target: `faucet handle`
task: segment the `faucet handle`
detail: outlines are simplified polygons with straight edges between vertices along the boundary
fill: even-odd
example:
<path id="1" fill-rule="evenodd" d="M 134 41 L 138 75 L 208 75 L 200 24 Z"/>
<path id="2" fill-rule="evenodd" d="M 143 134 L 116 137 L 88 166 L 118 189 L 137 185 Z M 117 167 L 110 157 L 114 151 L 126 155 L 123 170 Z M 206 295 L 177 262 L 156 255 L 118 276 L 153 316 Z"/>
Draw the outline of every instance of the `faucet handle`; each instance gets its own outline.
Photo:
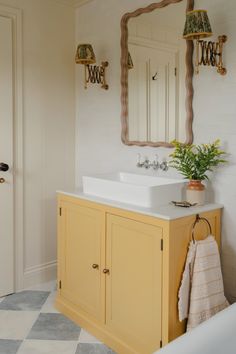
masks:
<path id="1" fill-rule="evenodd" d="M 137 161 L 136 166 L 138 167 L 142 167 L 143 165 L 143 163 L 141 163 L 141 155 L 139 152 L 137 155 Z"/>
<path id="2" fill-rule="evenodd" d="M 155 154 L 155 158 L 152 164 L 152 166 L 154 170 L 158 170 L 160 167 L 160 163 L 158 161 L 158 156 L 159 155 Z"/>
<path id="3" fill-rule="evenodd" d="M 152 164 L 147 156 L 144 158 L 143 167 L 144 165 L 145 169 L 149 169 L 152 165 Z"/>
<path id="4" fill-rule="evenodd" d="M 160 165 L 160 169 L 163 171 L 167 171 L 169 167 L 168 166 L 168 162 L 165 160 L 164 159 Z"/>

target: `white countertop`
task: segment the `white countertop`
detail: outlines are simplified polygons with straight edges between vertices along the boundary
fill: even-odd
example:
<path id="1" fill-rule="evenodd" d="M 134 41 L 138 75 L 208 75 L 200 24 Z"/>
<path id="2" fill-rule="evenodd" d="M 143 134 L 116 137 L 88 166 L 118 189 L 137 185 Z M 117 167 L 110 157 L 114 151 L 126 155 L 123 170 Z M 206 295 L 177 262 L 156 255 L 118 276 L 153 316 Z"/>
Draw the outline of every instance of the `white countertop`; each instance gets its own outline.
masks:
<path id="1" fill-rule="evenodd" d="M 86 200 L 97 203 L 111 206 L 117 208 L 124 209 L 130 211 L 147 215 L 167 220 L 172 220 L 188 216 L 223 208 L 222 204 L 213 203 L 209 203 L 202 206 L 197 206 L 188 208 L 178 207 L 171 204 L 163 205 L 158 207 L 152 208 L 147 208 L 129 204 L 127 203 L 123 203 L 112 200 L 106 199 L 83 193 L 82 188 L 74 191 L 56 191 L 59 193 L 77 198 Z"/>

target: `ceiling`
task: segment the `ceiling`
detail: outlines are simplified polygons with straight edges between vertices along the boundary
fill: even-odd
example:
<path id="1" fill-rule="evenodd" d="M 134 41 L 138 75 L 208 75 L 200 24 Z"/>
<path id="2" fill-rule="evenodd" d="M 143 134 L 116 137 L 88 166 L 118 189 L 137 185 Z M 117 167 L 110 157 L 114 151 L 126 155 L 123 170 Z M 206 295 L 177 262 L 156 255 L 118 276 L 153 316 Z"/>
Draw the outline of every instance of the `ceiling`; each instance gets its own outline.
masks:
<path id="1" fill-rule="evenodd" d="M 55 0 L 55 1 L 71 7 L 79 7 L 83 5 L 92 1 L 94 0 Z"/>

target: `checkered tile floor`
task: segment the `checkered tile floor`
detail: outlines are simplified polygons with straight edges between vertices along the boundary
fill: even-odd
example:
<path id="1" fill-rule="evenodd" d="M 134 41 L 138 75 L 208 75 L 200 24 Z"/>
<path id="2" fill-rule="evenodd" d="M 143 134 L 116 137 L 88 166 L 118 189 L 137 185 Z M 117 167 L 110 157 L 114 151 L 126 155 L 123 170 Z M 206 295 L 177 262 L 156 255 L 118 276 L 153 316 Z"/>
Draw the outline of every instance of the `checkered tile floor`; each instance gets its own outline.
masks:
<path id="1" fill-rule="evenodd" d="M 87 332 L 75 324 L 57 311 L 54 306 L 55 292 L 55 285 L 51 283 L 40 287 L 20 292 L 0 299 L 0 354 L 95 354 L 115 354 L 112 350 L 108 348 Z"/>

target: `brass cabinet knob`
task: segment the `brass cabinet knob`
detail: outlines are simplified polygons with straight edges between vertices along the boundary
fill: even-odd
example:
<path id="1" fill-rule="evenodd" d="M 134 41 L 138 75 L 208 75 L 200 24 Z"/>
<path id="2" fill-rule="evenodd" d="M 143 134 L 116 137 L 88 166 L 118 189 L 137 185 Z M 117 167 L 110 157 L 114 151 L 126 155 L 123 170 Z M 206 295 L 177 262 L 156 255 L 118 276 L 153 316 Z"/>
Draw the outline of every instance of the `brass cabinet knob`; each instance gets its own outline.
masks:
<path id="1" fill-rule="evenodd" d="M 103 273 L 106 274 L 108 274 L 109 273 L 109 269 L 103 269 Z"/>
<path id="2" fill-rule="evenodd" d="M 94 269 L 98 269 L 99 267 L 99 265 L 97 264 L 93 264 L 92 267 Z"/>
<path id="3" fill-rule="evenodd" d="M 5 183 L 5 179 L 4 178 L 0 178 L 0 183 Z"/>

